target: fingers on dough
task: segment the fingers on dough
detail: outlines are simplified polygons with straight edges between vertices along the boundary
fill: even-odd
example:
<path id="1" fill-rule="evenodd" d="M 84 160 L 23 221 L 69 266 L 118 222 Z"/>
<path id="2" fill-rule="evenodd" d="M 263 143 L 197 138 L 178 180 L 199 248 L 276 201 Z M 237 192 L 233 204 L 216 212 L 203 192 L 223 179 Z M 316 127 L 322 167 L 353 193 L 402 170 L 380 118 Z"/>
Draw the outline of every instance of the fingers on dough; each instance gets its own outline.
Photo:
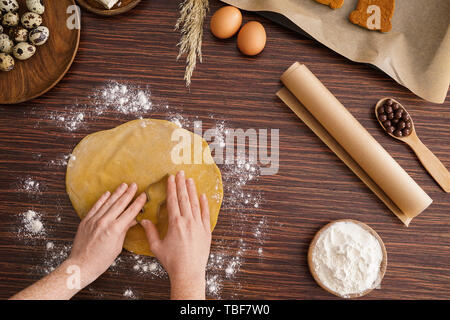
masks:
<path id="1" fill-rule="evenodd" d="M 196 186 L 194 180 L 190 177 L 187 181 L 187 189 L 189 196 L 191 206 L 192 214 L 195 220 L 196 219 L 201 220 L 201 213 L 198 195 L 197 194 Z"/>
<path id="2" fill-rule="evenodd" d="M 118 223 L 120 223 L 123 227 L 128 229 L 128 228 L 137 224 L 136 220 L 135 219 L 146 203 L 147 197 L 145 193 L 141 193 L 135 200 L 117 219 Z"/>
<path id="3" fill-rule="evenodd" d="M 94 205 L 88 213 L 85 218 L 85 219 L 89 219 L 97 213 L 97 211 L 101 209 L 101 208 L 109 198 L 111 194 L 108 190 L 106 193 L 104 193 Z"/>
<path id="4" fill-rule="evenodd" d="M 209 231 L 207 232 L 211 232 L 211 228 L 210 215 L 209 205 L 208 200 L 205 194 L 202 194 L 200 198 L 201 211 L 202 219 L 205 229 Z"/>
<path id="5" fill-rule="evenodd" d="M 180 171 L 177 175 L 176 178 L 177 196 L 178 200 L 178 204 L 180 208 L 181 215 L 191 219 L 192 215 L 192 211 L 188 193 L 186 185 L 186 183 L 184 171 Z"/>
<path id="6" fill-rule="evenodd" d="M 108 212 L 108 211 L 116 202 L 126 191 L 128 189 L 128 185 L 124 183 L 122 183 L 114 192 L 111 196 L 101 208 L 97 213 L 96 215 L 95 215 L 97 219 L 101 218 L 104 214 Z"/>
<path id="7" fill-rule="evenodd" d="M 168 211 L 169 221 L 178 216 L 180 216 L 180 209 L 178 203 L 177 191 L 176 189 L 175 178 L 172 174 L 168 179 L 167 186 L 167 207 Z"/>

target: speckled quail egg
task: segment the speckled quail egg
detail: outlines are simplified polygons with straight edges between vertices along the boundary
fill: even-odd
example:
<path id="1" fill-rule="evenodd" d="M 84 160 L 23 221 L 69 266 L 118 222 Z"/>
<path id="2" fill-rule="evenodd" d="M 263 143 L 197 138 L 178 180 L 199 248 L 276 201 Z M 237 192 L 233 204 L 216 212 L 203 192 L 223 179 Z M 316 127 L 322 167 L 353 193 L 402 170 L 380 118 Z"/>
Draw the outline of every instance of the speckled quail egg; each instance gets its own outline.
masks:
<path id="1" fill-rule="evenodd" d="M 16 59 L 21 60 L 26 60 L 30 58 L 34 55 L 36 51 L 36 47 L 33 45 L 26 42 L 19 42 L 13 49 L 13 54 Z"/>
<path id="2" fill-rule="evenodd" d="M 49 30 L 47 27 L 43 26 L 39 26 L 38 28 L 32 30 L 29 35 L 29 40 L 32 44 L 36 46 L 40 46 L 46 43 L 49 38 L 50 34 Z"/>
<path id="3" fill-rule="evenodd" d="M 17 1 L 18 0 L 1 0 L 0 3 L 0 11 L 4 13 L 11 12 L 15 12 L 19 9 L 19 5 Z"/>
<path id="4" fill-rule="evenodd" d="M 45 6 L 43 2 L 43 0 L 27 0 L 26 3 L 28 10 L 35 13 L 42 15 L 45 11 Z"/>
<path id="5" fill-rule="evenodd" d="M 0 34 L 0 52 L 8 54 L 12 53 L 12 52 L 14 45 L 13 41 L 5 34 Z"/>
<path id="6" fill-rule="evenodd" d="M 0 71 L 2 71 L 6 72 L 11 71 L 14 67 L 15 63 L 13 57 L 8 54 L 2 53 L 0 53 Z"/>
<path id="7" fill-rule="evenodd" d="M 14 27 L 18 25 L 20 20 L 19 14 L 16 12 L 8 12 L 3 16 L 2 23 L 4 27 Z"/>
<path id="8" fill-rule="evenodd" d="M 19 42 L 26 42 L 28 39 L 28 35 L 29 33 L 27 29 L 21 26 L 16 26 L 18 27 L 11 28 L 9 32 L 10 39 L 18 43 Z"/>
<path id="9" fill-rule="evenodd" d="M 28 29 L 32 29 L 36 28 L 42 24 L 42 17 L 38 14 L 31 12 L 26 12 L 22 17 L 21 21 L 23 26 Z"/>

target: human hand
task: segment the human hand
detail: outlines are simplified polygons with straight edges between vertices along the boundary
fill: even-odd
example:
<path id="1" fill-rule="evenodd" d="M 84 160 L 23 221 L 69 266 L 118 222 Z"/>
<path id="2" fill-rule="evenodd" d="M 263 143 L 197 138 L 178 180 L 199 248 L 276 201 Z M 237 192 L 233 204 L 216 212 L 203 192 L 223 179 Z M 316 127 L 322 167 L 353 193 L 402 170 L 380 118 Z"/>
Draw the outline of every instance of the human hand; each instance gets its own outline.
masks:
<path id="1" fill-rule="evenodd" d="M 83 286 L 85 286 L 93 281 L 108 269 L 115 259 L 120 253 L 122 249 L 126 233 L 131 227 L 137 224 L 135 219 L 138 214 L 146 203 L 146 196 L 144 192 L 128 207 L 137 191 L 137 185 L 134 183 L 129 186 L 123 182 L 115 191 L 112 195 L 108 192 L 101 196 L 97 202 L 92 208 L 81 222 L 76 235 L 71 253 L 68 259 L 69 264 L 78 266 L 80 269 Z"/>
<path id="2" fill-rule="evenodd" d="M 161 241 L 158 231 L 153 223 L 148 220 L 140 221 L 147 235 L 151 249 L 169 274 L 172 289 L 171 294 L 173 299 L 205 299 L 205 273 L 211 245 L 211 231 L 208 201 L 205 195 L 201 196 L 199 200 L 193 178 L 186 181 L 184 172 L 180 171 L 176 177 L 170 176 L 167 183 L 167 196 L 166 203 L 168 211 L 168 231 L 166 237 Z"/>

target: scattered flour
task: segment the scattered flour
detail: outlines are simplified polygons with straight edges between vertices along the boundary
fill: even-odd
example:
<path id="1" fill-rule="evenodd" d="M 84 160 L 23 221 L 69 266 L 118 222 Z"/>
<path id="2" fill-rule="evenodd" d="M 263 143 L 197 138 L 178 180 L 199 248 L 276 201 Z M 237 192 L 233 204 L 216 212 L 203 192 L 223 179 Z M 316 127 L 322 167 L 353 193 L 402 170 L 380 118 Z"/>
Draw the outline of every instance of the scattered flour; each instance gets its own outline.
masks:
<path id="1" fill-rule="evenodd" d="M 148 88 L 144 89 L 144 90 L 131 85 L 112 81 L 105 86 L 95 91 L 94 95 L 91 98 L 95 106 L 94 111 L 95 114 L 100 115 L 110 109 L 125 115 L 132 114 L 137 116 L 145 114 L 152 110 L 153 106 L 151 99 L 151 94 Z"/>
<path id="2" fill-rule="evenodd" d="M 33 178 L 31 177 L 27 177 L 23 180 L 18 181 L 18 190 L 25 193 L 36 194 L 42 193 L 41 192 L 41 184 Z"/>
<path id="3" fill-rule="evenodd" d="M 66 260 L 70 253 L 72 246 L 71 244 L 55 244 L 55 242 L 47 241 L 45 245 L 46 250 L 44 260 L 42 265 L 38 267 L 38 273 L 48 274 L 55 270 L 60 264 Z"/>
<path id="4" fill-rule="evenodd" d="M 28 238 L 39 238 L 45 235 L 46 231 L 41 219 L 42 219 L 42 215 L 34 210 L 28 210 L 20 215 L 23 226 L 20 227 L 18 233 L 20 236 Z"/>
<path id="5" fill-rule="evenodd" d="M 129 288 L 124 291 L 123 296 L 129 299 L 137 299 L 137 297 L 135 293 L 134 293 L 132 289 Z"/>

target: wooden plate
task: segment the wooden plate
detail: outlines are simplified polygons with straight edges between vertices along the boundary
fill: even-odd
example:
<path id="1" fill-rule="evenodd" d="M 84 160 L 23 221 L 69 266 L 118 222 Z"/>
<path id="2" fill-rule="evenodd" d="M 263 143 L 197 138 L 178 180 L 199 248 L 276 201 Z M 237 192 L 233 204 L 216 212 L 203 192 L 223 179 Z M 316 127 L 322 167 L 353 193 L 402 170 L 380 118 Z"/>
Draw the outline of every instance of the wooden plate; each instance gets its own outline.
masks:
<path id="1" fill-rule="evenodd" d="M 14 104 L 33 99 L 45 93 L 55 86 L 63 77 L 67 72 L 72 64 L 79 46 L 80 36 L 80 29 L 75 29 L 71 30 L 67 26 L 66 22 L 71 14 L 66 13 L 68 7 L 75 4 L 74 0 L 59 0 L 57 1 L 45 0 L 46 9 L 43 18 L 43 25 L 48 27 L 50 31 L 50 37 L 46 44 L 38 47 L 35 55 L 28 60 L 24 61 L 15 60 L 15 68 L 9 72 L 0 72 L 0 104 Z M 26 0 L 19 0 L 20 9 L 18 13 L 22 14 L 27 11 L 26 4 Z"/>
<path id="2" fill-rule="evenodd" d="M 383 258 L 381 263 L 379 275 L 377 281 L 372 288 L 368 289 L 361 293 L 345 296 L 345 298 L 356 298 L 361 297 L 368 294 L 380 284 L 385 274 L 387 266 L 387 254 L 386 249 L 384 243 L 380 237 L 372 228 L 365 224 L 359 221 L 350 219 L 343 219 L 339 220 L 336 220 L 327 224 L 318 231 L 310 245 L 308 253 L 308 263 L 310 271 L 312 275 L 315 280 L 322 288 L 328 292 L 341 298 L 343 298 L 343 296 L 325 286 L 321 281 L 315 271 L 313 262 L 312 261 L 312 254 L 318 240 L 322 233 L 335 223 L 340 222 L 349 222 L 354 223 L 358 225 L 364 229 L 369 232 L 377 239 L 380 244 L 382 251 Z"/>
<path id="3" fill-rule="evenodd" d="M 107 9 L 101 4 L 95 0 L 77 0 L 80 6 L 89 11 L 95 14 L 106 16 L 113 16 L 121 14 L 129 11 L 138 5 L 142 0 L 121 0 L 109 10 Z"/>

